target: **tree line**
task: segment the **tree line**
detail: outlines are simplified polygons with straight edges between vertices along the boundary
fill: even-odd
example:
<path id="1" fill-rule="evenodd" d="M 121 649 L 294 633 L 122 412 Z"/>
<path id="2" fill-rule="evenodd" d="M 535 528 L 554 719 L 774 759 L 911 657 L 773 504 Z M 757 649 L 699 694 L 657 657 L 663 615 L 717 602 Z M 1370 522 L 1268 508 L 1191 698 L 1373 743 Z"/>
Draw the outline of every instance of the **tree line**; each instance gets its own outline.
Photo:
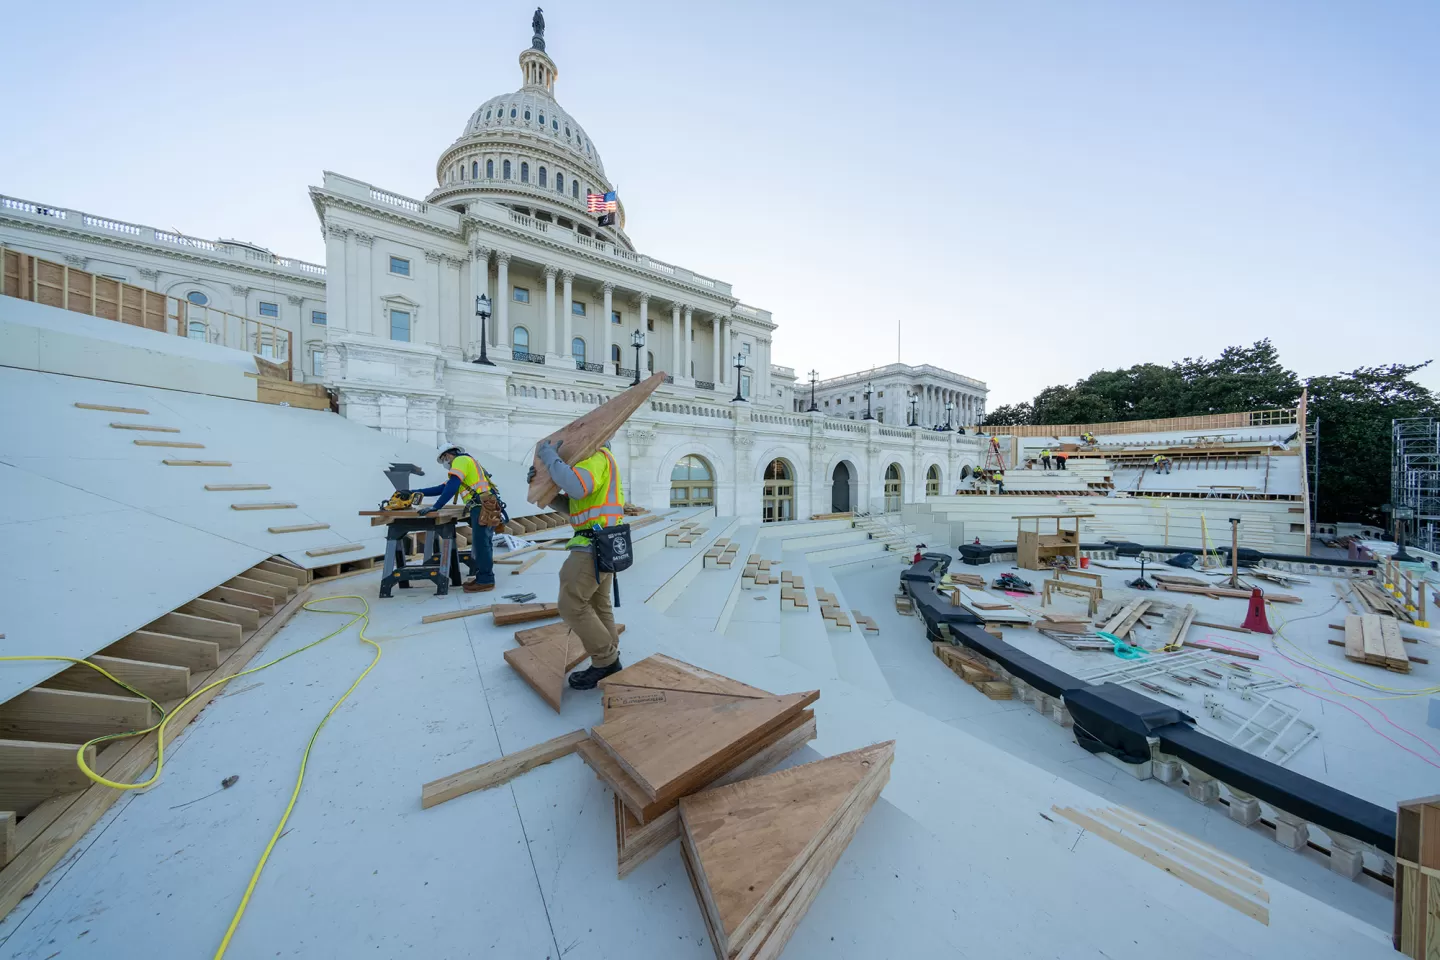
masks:
<path id="1" fill-rule="evenodd" d="M 1440 417 L 1440 395 L 1416 382 L 1411 376 L 1431 362 L 1382 365 L 1303 379 L 1282 364 L 1277 350 L 1267 338 L 1248 346 L 1228 346 L 1216 359 L 1188 358 L 1165 365 L 1146 363 L 1119 370 L 1100 370 L 1072 384 L 1046 387 L 1031 401 L 997 407 L 984 420 L 986 426 L 1074 424 L 1195 416 L 1297 406 L 1303 389 L 1308 390 L 1307 420 L 1319 424 L 1320 448 L 1318 522 L 1360 521 L 1385 526 L 1381 506 L 1390 500 L 1392 420 L 1416 417 Z"/>

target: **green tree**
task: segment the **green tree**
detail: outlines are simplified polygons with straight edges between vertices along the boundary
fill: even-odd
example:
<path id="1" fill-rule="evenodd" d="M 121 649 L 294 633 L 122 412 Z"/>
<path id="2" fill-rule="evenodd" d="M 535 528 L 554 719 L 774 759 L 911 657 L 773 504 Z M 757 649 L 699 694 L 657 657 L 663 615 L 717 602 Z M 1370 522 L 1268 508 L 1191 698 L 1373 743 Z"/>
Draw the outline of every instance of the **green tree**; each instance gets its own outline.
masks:
<path id="1" fill-rule="evenodd" d="M 1263 339 L 1248 347 L 1227 347 L 1216 360 L 1187 358 L 1173 367 L 1183 383 L 1183 399 L 1178 405 L 1183 411 L 1169 416 L 1190 416 L 1296 406 L 1302 386 L 1296 374 L 1280 364 L 1278 352 L 1268 339 Z"/>
<path id="2" fill-rule="evenodd" d="M 1359 368 L 1339 375 L 1311 377 L 1308 381 L 1307 419 L 1319 425 L 1319 487 L 1317 519 L 1322 522 L 1361 521 L 1388 528 L 1388 522 L 1379 507 L 1390 500 L 1392 420 L 1416 417 L 1440 417 L 1440 397 L 1410 377 L 1429 362 L 1411 365 L 1399 364 Z"/>
<path id="3" fill-rule="evenodd" d="M 1034 423 L 1034 408 L 1030 402 L 1022 402 L 1014 405 L 1009 404 L 1000 406 L 989 412 L 983 421 L 983 425 L 1028 425 Z"/>

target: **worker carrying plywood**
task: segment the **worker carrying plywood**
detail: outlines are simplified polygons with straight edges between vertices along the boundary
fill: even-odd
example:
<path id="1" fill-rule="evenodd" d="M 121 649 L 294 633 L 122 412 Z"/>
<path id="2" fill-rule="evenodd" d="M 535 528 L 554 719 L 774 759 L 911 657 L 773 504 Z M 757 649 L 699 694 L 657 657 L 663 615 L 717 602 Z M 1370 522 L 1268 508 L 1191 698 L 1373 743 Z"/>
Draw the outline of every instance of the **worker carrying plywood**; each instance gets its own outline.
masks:
<path id="1" fill-rule="evenodd" d="M 1152 457 L 1152 467 L 1155 473 L 1169 474 L 1171 471 L 1171 458 L 1163 454 L 1157 454 Z"/>
<path id="2" fill-rule="evenodd" d="M 472 537 L 471 544 L 473 578 L 462 586 L 466 593 L 483 592 L 494 590 L 492 533 L 503 523 L 503 508 L 489 475 L 474 458 L 457 445 L 446 445 L 436 459 L 448 472 L 446 483 L 416 491 L 425 495 L 439 497 L 431 505 L 420 510 L 420 516 L 426 516 L 445 506 L 459 494 L 461 501 L 469 507 Z"/>
<path id="3" fill-rule="evenodd" d="M 537 457 L 563 495 L 555 499 L 554 508 L 566 510 L 577 535 L 568 542 L 568 556 L 561 568 L 558 598 L 559 615 L 581 641 L 592 664 L 569 675 L 568 683 L 575 690 L 592 690 L 600 680 L 622 670 L 611 598 L 615 574 L 601 568 L 613 565 L 602 555 L 611 551 L 607 538 L 596 531 L 623 524 L 625 496 L 618 466 L 608 444 L 572 466 L 561 459 L 565 441 L 545 440 L 537 448 Z M 526 482 L 534 482 L 536 469 L 531 467 Z M 625 537 L 626 563 L 628 567 L 629 539 Z"/>
<path id="4" fill-rule="evenodd" d="M 1097 446 L 1098 442 L 1093 434 L 1093 433 L 1087 431 L 1081 433 L 1081 439 L 1083 443 L 1092 447 Z"/>

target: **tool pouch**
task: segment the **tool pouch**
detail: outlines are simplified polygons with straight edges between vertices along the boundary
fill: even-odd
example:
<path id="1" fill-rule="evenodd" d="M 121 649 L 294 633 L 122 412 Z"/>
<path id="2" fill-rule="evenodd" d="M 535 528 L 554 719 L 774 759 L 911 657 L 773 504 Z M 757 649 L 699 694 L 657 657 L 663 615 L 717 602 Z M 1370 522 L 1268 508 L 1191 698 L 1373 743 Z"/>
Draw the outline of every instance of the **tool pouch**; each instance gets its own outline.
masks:
<path id="1" fill-rule="evenodd" d="M 495 529 L 500 528 L 504 522 L 504 513 L 503 506 L 499 498 L 493 495 L 483 495 L 480 501 L 480 525 Z"/>

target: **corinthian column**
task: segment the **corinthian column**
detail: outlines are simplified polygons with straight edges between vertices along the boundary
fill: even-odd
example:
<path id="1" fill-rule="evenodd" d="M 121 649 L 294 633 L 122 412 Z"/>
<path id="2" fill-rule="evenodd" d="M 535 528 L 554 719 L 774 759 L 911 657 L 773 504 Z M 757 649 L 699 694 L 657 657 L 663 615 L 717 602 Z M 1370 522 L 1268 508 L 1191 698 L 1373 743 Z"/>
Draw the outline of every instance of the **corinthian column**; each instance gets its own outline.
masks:
<path id="1" fill-rule="evenodd" d="M 543 353 L 559 356 L 556 348 L 555 283 L 558 268 L 548 265 L 543 268 L 546 286 L 545 299 L 546 338 Z"/>

